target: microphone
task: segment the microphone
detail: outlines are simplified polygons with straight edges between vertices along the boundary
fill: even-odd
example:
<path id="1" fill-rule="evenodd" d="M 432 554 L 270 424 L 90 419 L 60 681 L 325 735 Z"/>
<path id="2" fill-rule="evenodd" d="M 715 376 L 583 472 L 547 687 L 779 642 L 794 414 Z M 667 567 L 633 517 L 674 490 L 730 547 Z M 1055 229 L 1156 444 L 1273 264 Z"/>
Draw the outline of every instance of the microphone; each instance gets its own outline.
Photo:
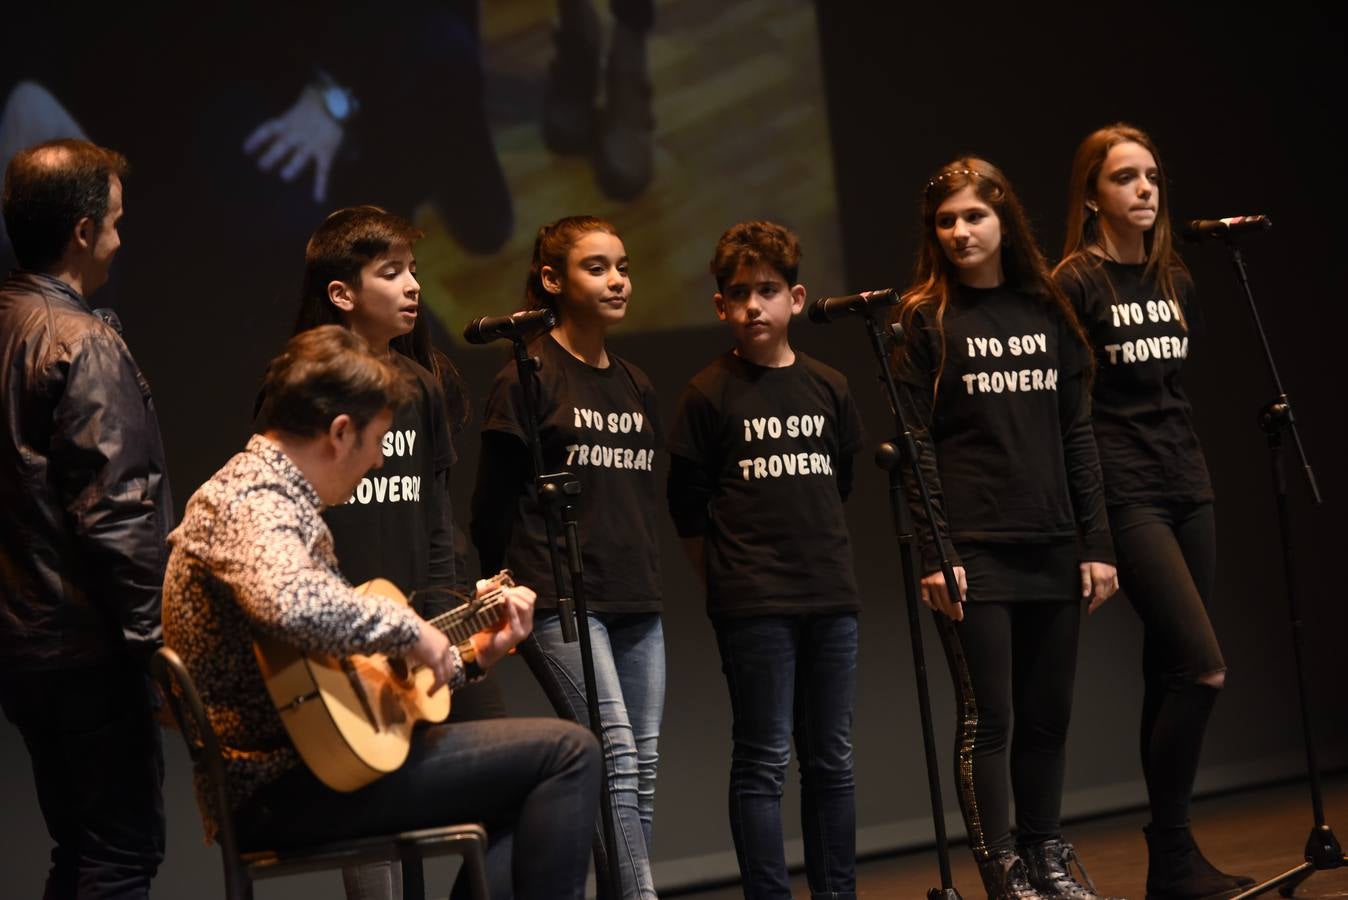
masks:
<path id="1" fill-rule="evenodd" d="M 1209 220 L 1193 220 L 1183 224 L 1178 231 L 1185 241 L 1194 242 L 1210 238 L 1229 238 L 1248 233 L 1267 231 L 1272 227 L 1272 220 L 1264 215 L 1251 215 Z"/>
<path id="2" fill-rule="evenodd" d="M 504 316 L 484 316 L 473 320 L 464 328 L 463 337 L 467 343 L 482 345 L 498 339 L 519 340 L 538 330 L 551 330 L 556 324 L 556 316 L 551 309 L 544 308 L 534 310 L 520 311 Z"/>
<path id="3" fill-rule="evenodd" d="M 808 317 L 812 322 L 824 324 L 847 315 L 868 315 L 876 308 L 898 305 L 900 297 L 894 289 L 880 289 L 842 296 L 816 299 L 811 305 L 808 311 Z"/>

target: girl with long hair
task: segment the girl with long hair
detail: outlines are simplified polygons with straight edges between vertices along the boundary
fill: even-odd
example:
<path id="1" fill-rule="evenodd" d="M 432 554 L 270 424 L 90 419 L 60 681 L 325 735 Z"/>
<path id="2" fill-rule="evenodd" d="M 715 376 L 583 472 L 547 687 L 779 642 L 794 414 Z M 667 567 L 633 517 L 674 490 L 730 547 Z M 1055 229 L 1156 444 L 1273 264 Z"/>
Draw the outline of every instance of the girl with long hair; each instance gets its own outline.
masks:
<path id="1" fill-rule="evenodd" d="M 1052 280 L 1010 183 L 995 166 L 977 157 L 962 157 L 941 168 L 925 187 L 921 204 L 923 239 L 912 283 L 896 313 L 908 335 L 894 362 L 909 420 L 920 433 L 920 461 L 932 493 L 936 521 L 930 522 L 910 489 L 910 503 L 919 526 L 925 576 L 921 585 L 923 602 L 953 618 L 963 655 L 949 654 L 961 689 L 977 714 L 963 720 L 956 742 L 957 794 L 989 899 L 1056 897 L 1090 900 L 1099 897 L 1061 833 L 1060 814 L 1082 601 L 1097 609 L 1117 588 L 1099 467 L 1089 416 L 1090 354 L 1073 310 Z M 935 541 L 945 541 L 961 596 L 948 596 Z M 1018 835 L 1012 839 L 1008 804 L 1014 794 Z"/>
<path id="2" fill-rule="evenodd" d="M 1212 488 L 1180 376 L 1190 345 L 1190 320 L 1194 313 L 1192 280 L 1173 245 L 1163 167 L 1154 143 L 1143 131 L 1121 122 L 1095 131 L 1077 148 L 1071 176 L 1066 246 L 1055 276 L 1089 335 L 1099 371 L 1093 387 L 1094 421 L 1121 583 L 1144 625 L 1143 671 L 1145 688 L 1139 747 L 1152 818 L 1145 831 L 1149 854 L 1147 893 L 1149 900 L 1186 900 L 1226 896 L 1254 880 L 1221 872 L 1204 859 L 1189 830 L 1188 810 L 1206 725 L 1225 676 L 1225 664 L 1206 606 L 1213 589 L 1216 554 Z"/>
<path id="3" fill-rule="evenodd" d="M 608 350 L 607 331 L 624 319 L 632 292 L 627 253 L 614 225 L 592 216 L 571 216 L 541 227 L 525 285 L 529 306 L 552 309 L 559 324 L 529 347 L 541 363 L 535 405 L 545 473 L 572 471 L 583 488 L 576 506 L 582 564 L 616 845 L 605 850 L 616 853 L 623 897 L 645 900 L 655 897 L 649 861 L 659 731 L 664 702 L 665 670 L 657 525 L 662 503 L 653 460 L 663 441 L 654 389 L 643 371 Z M 560 713 L 588 724 L 579 643 L 563 643 L 557 597 L 574 595 L 565 585 L 555 585 L 543 516 L 538 501 L 528 432 L 517 369 L 512 361 L 497 375 L 484 413 L 481 461 L 473 502 L 471 531 L 485 570 L 508 564 L 522 582 L 535 586 L 539 595 L 533 641 L 523 651 Z"/>

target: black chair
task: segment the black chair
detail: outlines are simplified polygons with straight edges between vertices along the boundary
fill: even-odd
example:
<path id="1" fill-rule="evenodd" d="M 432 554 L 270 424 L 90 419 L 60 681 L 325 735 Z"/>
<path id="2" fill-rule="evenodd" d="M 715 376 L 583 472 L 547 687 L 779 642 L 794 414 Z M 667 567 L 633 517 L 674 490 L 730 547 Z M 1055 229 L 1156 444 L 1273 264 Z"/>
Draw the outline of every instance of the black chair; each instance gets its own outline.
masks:
<path id="1" fill-rule="evenodd" d="M 473 900 L 489 900 L 484 854 L 487 843 L 486 832 L 480 824 L 464 824 L 361 838 L 295 849 L 240 852 L 228 803 L 225 772 L 217 739 L 193 681 L 177 654 L 166 646 L 157 652 L 150 667 L 166 698 L 196 770 L 204 776 L 217 811 L 218 841 L 222 852 L 227 900 L 253 900 L 253 883 L 257 880 L 334 869 L 380 861 L 401 861 L 403 868 L 403 900 L 424 900 L 423 857 L 451 854 L 461 855 Z"/>

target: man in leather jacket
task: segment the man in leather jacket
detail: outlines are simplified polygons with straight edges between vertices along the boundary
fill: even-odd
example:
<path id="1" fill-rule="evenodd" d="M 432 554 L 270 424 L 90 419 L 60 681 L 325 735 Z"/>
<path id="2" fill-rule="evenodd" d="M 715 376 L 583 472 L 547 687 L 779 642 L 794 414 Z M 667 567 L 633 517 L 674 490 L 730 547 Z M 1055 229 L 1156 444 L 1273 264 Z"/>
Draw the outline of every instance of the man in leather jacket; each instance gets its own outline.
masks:
<path id="1" fill-rule="evenodd" d="M 118 248 L 125 160 L 121 155 L 80 140 L 58 140 L 22 151 L 10 162 L 4 179 L 3 214 L 20 267 L 0 287 L 0 707 L 21 732 L 31 757 L 39 802 L 54 843 L 45 897 L 145 898 L 164 851 L 163 758 L 145 664 L 161 643 L 161 590 L 172 509 L 158 424 L 147 383 L 123 341 L 114 315 L 91 309 L 86 298 L 104 284 Z"/>

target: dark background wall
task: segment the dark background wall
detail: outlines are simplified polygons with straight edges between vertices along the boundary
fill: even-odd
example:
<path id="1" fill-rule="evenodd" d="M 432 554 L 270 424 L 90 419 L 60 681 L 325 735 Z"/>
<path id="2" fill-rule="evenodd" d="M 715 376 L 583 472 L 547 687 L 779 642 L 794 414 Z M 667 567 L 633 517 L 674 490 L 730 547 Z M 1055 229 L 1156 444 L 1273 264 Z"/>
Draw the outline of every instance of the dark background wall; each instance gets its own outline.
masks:
<path id="1" fill-rule="evenodd" d="M 1123 118 L 1150 131 L 1164 154 L 1175 219 L 1266 213 L 1278 224 L 1272 232 L 1245 244 L 1256 297 L 1327 503 L 1316 509 L 1294 464 L 1289 466 L 1297 568 L 1307 627 L 1319 744 L 1326 766 L 1348 764 L 1348 723 L 1340 658 L 1348 629 L 1338 574 L 1347 483 L 1341 349 L 1348 326 L 1343 286 L 1345 183 L 1341 136 L 1344 25 L 1342 7 L 1292 2 L 1250 13 L 1231 5 L 1140 3 L 1126 5 L 876 4 L 826 2 L 816 6 L 833 149 L 821 148 L 819 165 L 834 165 L 848 274 L 840 283 L 822 283 L 807 261 L 802 276 L 813 295 L 904 284 L 919 239 L 915 202 L 928 173 L 957 153 L 974 151 L 1000 164 L 1014 182 L 1051 257 L 1061 248 L 1068 167 L 1075 144 L 1094 127 Z M 1250 318 L 1221 245 L 1186 249 L 1205 313 L 1185 375 L 1218 494 L 1220 567 L 1213 615 L 1231 671 L 1207 739 L 1199 790 L 1233 789 L 1302 772 L 1301 743 L 1267 453 L 1255 414 L 1274 395 Z M 856 732 L 860 848 L 866 852 L 919 844 L 930 835 L 908 639 L 881 474 L 863 463 L 849 508 L 859 578 L 866 600 Z M 724 799 L 729 747 L 729 715 L 714 645 L 697 588 L 668 526 L 663 536 L 669 676 L 656 821 L 657 881 L 665 886 L 734 874 Z M 1134 743 L 1140 703 L 1139 628 L 1122 595 L 1085 622 L 1069 760 L 1067 812 L 1083 814 L 1138 805 L 1143 801 Z M 17 732 L 0 727 L 0 849 L 7 895 L 36 896 L 48 847 Z M 202 847 L 184 755 L 169 736 L 170 851 L 158 887 L 164 897 L 211 895 L 219 879 L 215 851 Z M 648 370 L 668 413 L 685 380 L 726 345 L 720 330 L 711 328 L 614 336 L 613 348 Z M 797 345 L 848 374 L 873 441 L 887 437 L 889 421 L 863 334 L 855 322 L 795 327 Z M 191 343 L 203 359 L 232 357 L 238 318 L 192 311 L 189 281 L 162 285 L 181 313 L 150 320 L 131 337 L 133 350 L 158 342 Z M 208 448 L 166 420 L 169 442 L 194 449 L 190 459 L 172 459 L 179 503 L 243 436 L 238 425 Z M 934 705 L 949 800 L 948 736 L 952 727 L 950 687 L 928 626 Z M 744 214 L 792 215 L 776 198 L 756 196 L 735 171 L 702 172 L 707 191 L 743 192 Z M 479 400 L 502 358 L 497 351 L 455 351 Z M 500 673 L 517 713 L 546 709 L 522 665 Z M 339 890 L 334 875 L 263 887 L 260 897 L 332 896 Z M 478 451 L 470 437 L 453 480 L 461 514 L 465 513 Z M 793 784 L 787 798 L 788 839 L 798 838 Z M 678 238 L 711 249 L 716 229 Z M 257 371 L 251 346 L 246 365 L 223 364 L 223 372 Z M 154 385 L 182 377 L 166 368 L 148 373 Z M 756 135 L 728 130 L 725 141 L 754 141 Z"/>

